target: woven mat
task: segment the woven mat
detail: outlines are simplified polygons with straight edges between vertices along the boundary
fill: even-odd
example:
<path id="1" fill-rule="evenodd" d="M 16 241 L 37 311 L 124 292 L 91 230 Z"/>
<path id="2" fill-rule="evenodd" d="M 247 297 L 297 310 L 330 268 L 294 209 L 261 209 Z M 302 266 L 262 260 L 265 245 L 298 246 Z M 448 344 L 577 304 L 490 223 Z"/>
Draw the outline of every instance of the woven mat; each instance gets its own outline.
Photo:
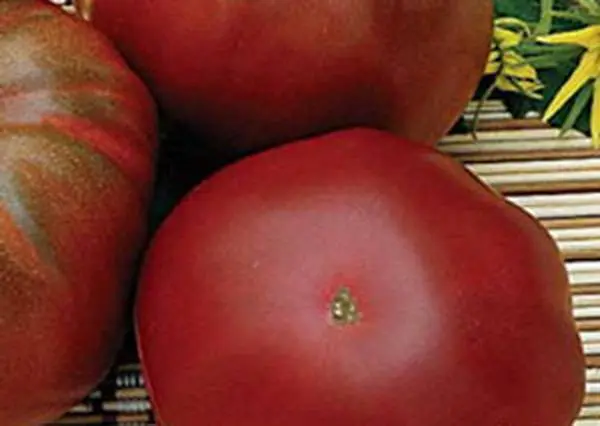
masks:
<path id="1" fill-rule="evenodd" d="M 513 120 L 499 101 L 489 101 L 484 106 L 476 143 L 470 135 L 450 135 L 441 142 L 440 149 L 458 159 L 484 180 L 506 195 L 511 200 L 539 218 L 556 240 L 564 256 L 571 283 L 575 316 L 583 341 L 587 362 L 587 394 L 581 414 L 573 426 L 600 426 L 600 151 L 592 150 L 589 138 L 573 130 L 560 139 L 558 131 L 547 127 L 536 117 Z M 117 366 L 115 370 L 99 388 L 55 425 L 72 424 L 76 425 L 99 424 L 138 426 L 153 424 L 150 406 L 138 364 L 134 362 Z M 467 121 L 472 118 L 475 105 L 469 105 L 465 113 Z"/>

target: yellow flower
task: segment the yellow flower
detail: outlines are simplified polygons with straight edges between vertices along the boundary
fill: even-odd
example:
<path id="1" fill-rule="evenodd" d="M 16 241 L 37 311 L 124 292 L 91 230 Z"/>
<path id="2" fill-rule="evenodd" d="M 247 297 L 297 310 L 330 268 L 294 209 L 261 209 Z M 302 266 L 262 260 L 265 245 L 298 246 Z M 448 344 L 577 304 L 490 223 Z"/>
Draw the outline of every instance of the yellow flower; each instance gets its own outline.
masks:
<path id="1" fill-rule="evenodd" d="M 494 43 L 502 50 L 518 46 L 522 41 L 527 31 L 524 27 L 521 31 L 514 31 L 510 29 L 504 28 L 501 26 L 506 21 L 500 20 L 496 20 L 495 23 L 493 35 Z"/>
<path id="2" fill-rule="evenodd" d="M 525 24 L 520 25 L 521 29 L 516 31 L 512 29 L 503 27 L 503 25 L 519 23 L 515 19 L 509 22 L 505 19 L 499 19 L 495 21 L 492 45 L 484 75 L 496 75 L 494 88 L 500 90 L 521 93 L 533 98 L 539 99 L 541 96 L 537 91 L 543 88 L 542 82 L 538 79 L 537 72 L 534 67 L 529 64 L 523 56 L 518 53 L 515 49 L 523 40 L 525 36 L 529 35 L 529 30 Z"/>
<path id="3" fill-rule="evenodd" d="M 592 79 L 594 82 L 592 109 L 590 123 L 590 129 L 593 143 L 595 147 L 600 147 L 600 78 L 600 34 L 600 25 L 592 25 L 583 29 L 572 31 L 564 32 L 546 36 L 541 36 L 537 38 L 540 42 L 551 44 L 572 44 L 581 46 L 587 49 L 580 59 L 579 65 L 553 98 L 545 112 L 543 118 L 546 121 L 552 118 L 566 103 L 570 99 L 584 86 Z"/>

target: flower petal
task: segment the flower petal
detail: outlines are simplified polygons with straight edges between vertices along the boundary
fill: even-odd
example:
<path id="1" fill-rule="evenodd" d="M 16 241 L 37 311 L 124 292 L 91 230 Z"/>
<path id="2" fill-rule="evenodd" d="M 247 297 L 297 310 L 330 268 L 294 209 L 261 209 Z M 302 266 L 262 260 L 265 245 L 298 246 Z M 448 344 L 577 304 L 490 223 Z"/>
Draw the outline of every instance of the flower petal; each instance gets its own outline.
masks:
<path id="1" fill-rule="evenodd" d="M 488 62 L 488 64 L 486 66 L 484 73 L 484 75 L 497 74 L 500 69 L 500 63 L 498 62 Z"/>
<path id="2" fill-rule="evenodd" d="M 488 61 L 485 68 L 484 75 L 495 74 L 499 71 L 500 67 L 500 63 L 501 57 L 500 52 L 496 50 L 492 50 L 489 55 L 488 57 Z"/>
<path id="3" fill-rule="evenodd" d="M 541 99 L 541 95 L 535 92 L 545 87 L 539 82 L 526 80 L 512 79 L 500 74 L 496 80 L 495 85 L 498 90 L 513 92 L 523 94 L 529 97 L 536 99 Z"/>
<path id="4" fill-rule="evenodd" d="M 503 60 L 503 68 L 502 73 L 515 77 L 526 79 L 537 79 L 537 73 L 536 69 L 526 62 L 526 60 L 520 55 L 513 51 L 509 51 L 504 55 Z"/>
<path id="5" fill-rule="evenodd" d="M 590 127 L 593 146 L 600 149 L 600 79 L 596 79 L 594 83 L 594 92 L 591 112 L 590 123 Z"/>
<path id="6" fill-rule="evenodd" d="M 583 55 L 578 66 L 566 82 L 562 86 L 549 105 L 544 113 L 543 120 L 546 121 L 553 117 L 576 92 L 588 81 L 592 78 L 594 78 L 597 72 L 597 64 L 599 57 L 598 51 L 590 51 Z"/>
<path id="7" fill-rule="evenodd" d="M 493 36 L 500 48 L 504 49 L 516 46 L 521 42 L 523 38 L 523 34 L 518 32 L 513 31 L 497 26 L 494 28 L 494 32 Z"/>
<path id="8" fill-rule="evenodd" d="M 536 70 L 528 64 L 523 64 L 515 66 L 505 66 L 502 71 L 502 74 L 512 77 L 521 79 L 536 80 L 538 79 Z"/>
<path id="9" fill-rule="evenodd" d="M 488 58 L 488 62 L 493 62 L 499 60 L 501 56 L 500 52 L 497 50 L 492 50 L 489 55 Z"/>
<path id="10" fill-rule="evenodd" d="M 575 44 L 591 49 L 600 46 L 600 25 L 591 25 L 582 29 L 571 31 L 557 33 L 550 35 L 537 37 L 536 40 L 544 43 L 553 44 Z"/>
<path id="11" fill-rule="evenodd" d="M 496 88 L 500 90 L 507 91 L 515 92 L 519 92 L 518 88 L 512 84 L 512 82 L 506 77 L 502 75 L 500 75 L 496 80 Z"/>

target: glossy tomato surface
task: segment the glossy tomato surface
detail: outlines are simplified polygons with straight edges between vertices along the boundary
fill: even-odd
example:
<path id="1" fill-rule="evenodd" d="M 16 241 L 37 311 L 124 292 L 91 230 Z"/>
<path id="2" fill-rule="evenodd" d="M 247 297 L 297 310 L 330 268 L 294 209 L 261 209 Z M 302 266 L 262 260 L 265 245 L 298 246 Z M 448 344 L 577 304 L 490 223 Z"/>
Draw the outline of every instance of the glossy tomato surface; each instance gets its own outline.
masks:
<path id="1" fill-rule="evenodd" d="M 489 0 L 197 0 L 88 0 L 85 8 L 94 24 L 113 40 L 134 68 L 145 80 L 167 112 L 195 130 L 203 144 L 221 156 L 239 155 L 298 138 L 356 125 L 388 129 L 406 138 L 434 143 L 450 128 L 472 95 L 482 74 L 490 46 L 493 3 Z"/>
<path id="2" fill-rule="evenodd" d="M 154 238 L 144 262 L 136 311 L 139 346 L 154 406 L 164 426 L 262 426 L 467 426 L 567 426 L 574 419 L 582 401 L 584 362 L 571 311 L 567 277 L 556 246 L 544 229 L 530 216 L 487 189 L 455 161 L 430 148 L 373 130 L 352 129 L 290 144 L 240 161 L 216 174 L 196 188 L 171 214 Z"/>
<path id="3" fill-rule="evenodd" d="M 143 84 L 128 68 L 106 38 L 87 24 L 73 19 L 42 0 L 0 0 L 0 398 L 0 426 L 30 426 L 49 422 L 70 408 L 92 390 L 110 366 L 123 334 L 126 302 L 135 262 L 144 239 L 146 210 L 152 184 L 154 150 L 156 143 L 156 125 L 153 101 Z"/>

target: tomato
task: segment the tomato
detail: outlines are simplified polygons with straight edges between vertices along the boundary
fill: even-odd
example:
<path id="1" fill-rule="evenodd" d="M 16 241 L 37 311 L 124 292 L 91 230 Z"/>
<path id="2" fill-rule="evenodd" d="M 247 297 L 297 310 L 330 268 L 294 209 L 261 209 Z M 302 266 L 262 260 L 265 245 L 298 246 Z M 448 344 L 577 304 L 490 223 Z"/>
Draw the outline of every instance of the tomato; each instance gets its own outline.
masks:
<path id="1" fill-rule="evenodd" d="M 429 147 L 374 130 L 350 129 L 280 146 L 232 164 L 200 184 L 179 204 L 155 234 L 143 264 L 136 308 L 136 326 L 143 367 L 157 415 L 165 426 L 263 426 L 401 426 L 566 426 L 574 419 L 583 399 L 584 359 L 572 316 L 567 275 L 554 241 L 534 218 L 489 190 L 455 161 Z"/>
<path id="2" fill-rule="evenodd" d="M 239 155 L 298 138 L 356 125 L 388 129 L 407 138 L 435 143 L 452 125 L 472 95 L 482 74 L 489 50 L 492 22 L 492 2 L 488 0 L 375 0 L 352 1 L 290 0 L 159 0 L 143 2 L 136 0 L 88 0 L 82 7 L 95 25 L 109 36 L 153 90 L 155 96 L 168 113 L 195 130 L 203 149 L 209 149 L 216 155 Z"/>
<path id="3" fill-rule="evenodd" d="M 155 107 L 147 89 L 129 69 L 107 39 L 83 21 L 73 19 L 43 0 L 0 0 L 0 138 L 1 144 L 0 171 L 0 425 L 5 426 L 38 425 L 56 418 L 89 392 L 109 368 L 122 336 L 133 270 L 145 237 L 145 219 L 152 181 L 156 133 Z"/>

